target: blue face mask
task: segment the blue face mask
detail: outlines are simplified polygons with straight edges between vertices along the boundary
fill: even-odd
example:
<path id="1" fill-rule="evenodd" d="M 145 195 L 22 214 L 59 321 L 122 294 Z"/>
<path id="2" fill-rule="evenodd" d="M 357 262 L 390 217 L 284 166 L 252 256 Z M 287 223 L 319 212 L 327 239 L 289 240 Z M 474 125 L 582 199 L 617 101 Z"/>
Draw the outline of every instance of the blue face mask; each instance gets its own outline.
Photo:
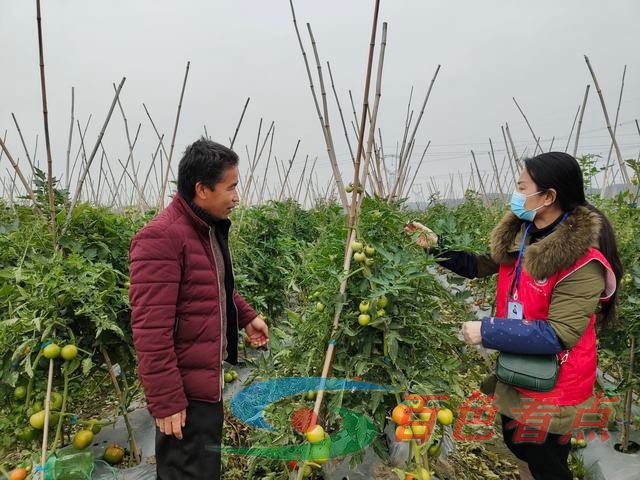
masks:
<path id="1" fill-rule="evenodd" d="M 525 208 L 526 199 L 531 196 L 537 195 L 543 192 L 542 191 L 527 195 L 517 191 L 512 194 L 510 205 L 512 212 L 519 218 L 525 221 L 532 222 L 538 210 L 544 206 L 544 204 L 532 210 Z"/>

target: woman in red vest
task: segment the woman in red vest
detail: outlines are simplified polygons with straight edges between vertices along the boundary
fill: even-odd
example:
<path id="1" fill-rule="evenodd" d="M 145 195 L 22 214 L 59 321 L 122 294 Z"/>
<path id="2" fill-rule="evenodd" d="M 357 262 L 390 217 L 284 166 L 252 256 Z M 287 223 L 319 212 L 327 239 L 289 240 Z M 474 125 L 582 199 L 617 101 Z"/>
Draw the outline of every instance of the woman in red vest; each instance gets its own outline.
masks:
<path id="1" fill-rule="evenodd" d="M 493 375 L 484 381 L 481 389 L 485 394 L 496 394 L 505 443 L 520 461 L 522 478 L 572 480 L 572 475 L 568 466 L 569 439 L 572 428 L 579 426 L 579 412 L 593 405 L 596 376 L 596 329 L 615 320 L 616 282 L 623 275 L 613 230 L 605 215 L 586 201 L 581 170 L 576 159 L 566 153 L 548 152 L 526 160 L 511 201 L 511 210 L 492 231 L 490 256 L 446 250 L 446 241 L 421 224 L 413 222 L 406 226 L 407 233 L 422 232 L 416 242 L 439 256 L 441 265 L 462 276 L 472 278 L 498 274 L 495 316 L 463 323 L 462 332 L 467 343 L 510 353 L 540 355 L 557 354 L 560 366 L 557 382 L 551 391 L 543 392 L 516 387 L 501 382 Z M 544 410 L 542 426 L 538 424 L 539 433 L 526 437 L 523 425 L 531 426 L 531 409 Z"/>

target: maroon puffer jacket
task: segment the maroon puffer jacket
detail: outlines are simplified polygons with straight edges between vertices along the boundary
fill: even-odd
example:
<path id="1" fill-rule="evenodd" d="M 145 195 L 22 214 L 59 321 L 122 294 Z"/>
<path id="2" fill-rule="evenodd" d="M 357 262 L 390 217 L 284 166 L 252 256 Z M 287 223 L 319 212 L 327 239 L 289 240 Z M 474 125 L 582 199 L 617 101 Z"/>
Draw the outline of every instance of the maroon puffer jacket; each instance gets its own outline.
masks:
<path id="1" fill-rule="evenodd" d="M 211 250 L 209 226 L 195 214 L 183 198 L 177 193 L 171 204 L 134 236 L 130 248 L 130 283 L 129 298 L 132 310 L 131 318 L 134 344 L 138 359 L 138 373 L 144 389 L 150 413 L 156 418 L 163 418 L 179 412 L 187 406 L 188 400 L 216 402 L 222 398 L 221 338 L 222 322 L 219 306 L 219 292 L 215 260 Z M 234 292 L 234 301 L 238 314 L 238 327 L 243 328 L 258 315 L 238 293 Z"/>

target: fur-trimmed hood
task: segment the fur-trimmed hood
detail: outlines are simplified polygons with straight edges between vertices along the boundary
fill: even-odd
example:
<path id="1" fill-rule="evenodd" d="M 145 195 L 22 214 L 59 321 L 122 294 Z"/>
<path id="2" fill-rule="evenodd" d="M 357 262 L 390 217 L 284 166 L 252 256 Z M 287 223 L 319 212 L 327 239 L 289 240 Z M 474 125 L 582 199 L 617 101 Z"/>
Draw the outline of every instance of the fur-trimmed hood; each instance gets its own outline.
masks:
<path id="1" fill-rule="evenodd" d="M 599 236 L 601 228 L 601 217 L 595 212 L 583 206 L 578 206 L 548 236 L 527 247 L 524 254 L 523 265 L 524 269 L 535 279 L 549 278 L 554 274 L 572 265 L 585 254 L 590 247 L 599 247 Z M 494 229 L 491 235 L 491 255 L 494 261 L 500 264 L 511 264 L 516 260 L 524 230 L 525 223 L 512 213 L 508 212 Z"/>

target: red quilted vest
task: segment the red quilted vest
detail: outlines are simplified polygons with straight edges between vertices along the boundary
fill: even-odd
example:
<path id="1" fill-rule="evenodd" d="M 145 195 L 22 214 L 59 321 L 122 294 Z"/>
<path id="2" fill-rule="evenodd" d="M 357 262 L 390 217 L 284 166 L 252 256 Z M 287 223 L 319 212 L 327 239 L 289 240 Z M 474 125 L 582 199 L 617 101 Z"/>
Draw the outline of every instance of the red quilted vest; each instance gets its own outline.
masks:
<path id="1" fill-rule="evenodd" d="M 595 318 L 594 312 L 585 331 L 575 346 L 566 355 L 560 354 L 562 360 L 558 380 L 554 389 L 549 392 L 539 392 L 518 388 L 523 396 L 534 398 L 547 403 L 558 405 L 576 405 L 586 400 L 592 395 L 596 379 L 597 354 L 596 347 Z M 518 289 L 514 294 L 514 299 L 523 305 L 523 319 L 542 320 L 547 319 L 553 291 L 556 284 L 591 261 L 599 261 L 606 269 L 606 286 L 604 296 L 599 300 L 607 301 L 615 290 L 615 277 L 611 265 L 600 251 L 592 247 L 585 255 L 568 268 L 560 271 L 549 278 L 536 280 L 529 275 L 523 266 Z M 496 310 L 497 318 L 509 318 L 507 307 L 509 290 L 514 278 L 516 264 L 501 265 L 498 275 Z"/>

